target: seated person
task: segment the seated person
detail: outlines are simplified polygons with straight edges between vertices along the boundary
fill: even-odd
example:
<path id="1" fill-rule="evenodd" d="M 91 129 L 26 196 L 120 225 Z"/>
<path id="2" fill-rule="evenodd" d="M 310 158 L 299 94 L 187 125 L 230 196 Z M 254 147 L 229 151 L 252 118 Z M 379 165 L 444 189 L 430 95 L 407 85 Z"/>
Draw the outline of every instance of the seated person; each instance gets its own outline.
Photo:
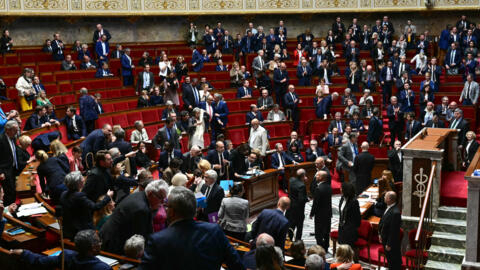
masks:
<path id="1" fill-rule="evenodd" d="M 153 66 L 154 63 L 152 58 L 146 50 L 142 55 L 141 59 L 139 60 L 138 65 L 144 67 L 148 64 L 148 65 Z"/>
<path id="2" fill-rule="evenodd" d="M 96 78 L 110 77 L 114 76 L 114 74 L 110 72 L 110 70 L 107 62 L 103 61 L 101 65 L 101 68 L 98 69 L 95 75 Z"/>
<path id="3" fill-rule="evenodd" d="M 35 91 L 35 94 L 38 95 L 41 90 L 45 91 L 45 87 L 44 86 L 40 81 L 39 77 L 37 76 L 35 76 L 33 77 L 32 86 Z"/>
<path id="4" fill-rule="evenodd" d="M 127 257 L 134 259 L 140 260 L 144 253 L 145 243 L 145 239 L 142 235 L 135 234 L 126 241 L 124 247 L 124 252 Z"/>
<path id="5" fill-rule="evenodd" d="M 163 97 L 160 93 L 160 91 L 159 87 L 155 87 L 153 91 L 150 96 L 150 105 L 153 106 L 162 105 L 164 102 Z"/>
<path id="6" fill-rule="evenodd" d="M 285 263 L 289 264 L 303 267 L 305 264 L 306 259 L 305 256 L 306 251 L 304 243 L 302 240 L 295 240 L 297 241 L 293 242 L 290 248 L 290 251 L 292 259 L 291 259 Z"/>
<path id="7" fill-rule="evenodd" d="M 336 257 L 335 255 L 336 262 L 330 265 L 330 269 L 342 269 L 357 270 L 361 270 L 362 268 L 360 264 L 355 264 L 353 260 L 354 256 L 354 251 L 349 245 L 345 244 L 337 246 Z"/>
<path id="8" fill-rule="evenodd" d="M 44 106 L 46 109 L 46 113 L 44 116 L 46 122 L 51 122 L 49 123 L 54 124 L 59 125 L 60 124 L 54 110 L 54 106 L 51 104 L 47 104 Z"/>
<path id="9" fill-rule="evenodd" d="M 291 157 L 293 161 L 294 164 L 304 162 L 304 159 L 301 153 L 297 143 L 291 143 L 288 149 L 287 155 Z"/>
<path id="10" fill-rule="evenodd" d="M 363 121 L 359 119 L 360 117 L 360 113 L 357 111 L 356 110 L 353 114 L 353 119 L 349 121 L 351 128 L 352 126 L 352 131 L 357 132 L 364 131 L 364 125 Z"/>
<path id="11" fill-rule="evenodd" d="M 341 137 L 338 131 L 338 128 L 334 127 L 336 128 L 333 128 L 331 133 L 326 132 L 324 137 L 321 142 L 325 142 L 326 141 L 328 143 L 328 147 L 337 147 L 342 145 L 342 135 Z"/>
<path id="12" fill-rule="evenodd" d="M 151 142 L 149 139 L 149 138 L 143 123 L 141 120 L 138 120 L 134 122 L 134 126 L 135 128 L 132 132 L 131 134 L 130 141 L 133 145 L 142 141 L 147 142 Z"/>
<path id="13" fill-rule="evenodd" d="M 269 96 L 269 92 L 267 89 L 263 89 L 262 91 L 261 89 L 261 95 L 257 100 L 257 107 L 261 110 L 265 110 L 270 109 L 272 108 L 274 104 L 273 100 L 271 96 Z"/>
<path id="14" fill-rule="evenodd" d="M 250 110 L 246 115 L 246 125 L 250 125 L 250 124 L 253 119 L 258 119 L 261 124 L 264 120 L 263 115 L 262 117 L 262 112 L 258 110 L 258 108 L 255 104 L 251 104 L 250 106 Z"/>
<path id="15" fill-rule="evenodd" d="M 238 88 L 236 97 L 239 98 L 251 98 L 252 96 L 252 90 L 249 86 L 249 81 L 244 79 L 243 86 Z"/>
<path id="16" fill-rule="evenodd" d="M 81 51 L 79 51 L 77 56 L 77 60 L 83 60 L 85 55 L 86 56 L 87 56 L 91 58 L 91 54 L 89 50 L 88 49 L 88 45 L 86 44 L 82 44 L 81 49 Z"/>
<path id="17" fill-rule="evenodd" d="M 48 98 L 46 96 L 46 92 L 44 90 L 40 90 L 39 94 L 38 92 L 38 97 L 36 101 L 38 107 L 39 106 L 52 105 L 52 104 Z"/>
<path id="18" fill-rule="evenodd" d="M 24 131 L 31 130 L 37 128 L 49 126 L 51 126 L 50 122 L 46 122 L 44 116 L 46 115 L 47 111 L 45 107 L 43 106 L 37 106 L 35 109 L 34 113 L 28 118 L 26 123 L 24 127 Z"/>
<path id="19" fill-rule="evenodd" d="M 85 55 L 83 58 L 82 62 L 80 66 L 80 69 L 83 70 L 88 70 L 97 69 L 97 65 L 89 56 Z"/>
<path id="20" fill-rule="evenodd" d="M 322 148 L 318 147 L 318 143 L 317 140 L 311 140 L 310 143 L 309 147 L 306 151 L 306 160 L 310 162 L 314 162 L 318 157 L 323 157 L 326 159 L 327 159 L 326 155 L 323 150 Z"/>
<path id="21" fill-rule="evenodd" d="M 74 146 L 72 149 L 72 155 L 67 159 L 69 159 L 69 163 L 70 169 L 71 172 L 78 171 L 82 172 L 82 175 L 85 171 L 82 162 L 82 149 L 78 146 Z"/>
<path id="22" fill-rule="evenodd" d="M 151 167 L 151 165 L 155 163 L 154 161 L 149 158 L 145 141 L 140 141 L 137 146 L 138 146 L 138 150 L 135 156 L 135 164 L 139 167 L 147 169 Z"/>
<path id="23" fill-rule="evenodd" d="M 285 114 L 281 111 L 279 106 L 278 104 L 274 104 L 272 110 L 270 110 L 267 116 L 267 121 L 271 122 L 286 121 L 286 119 Z"/>
<path id="24" fill-rule="evenodd" d="M 81 116 L 76 114 L 76 108 L 72 106 L 67 109 L 66 114 L 66 116 L 60 121 L 62 122 L 66 125 L 67 131 L 67 136 L 69 140 L 77 140 L 79 139 L 87 136 L 86 125 Z"/>
<path id="25" fill-rule="evenodd" d="M 148 91 L 144 90 L 142 90 L 141 93 L 142 94 L 138 97 L 137 108 L 142 108 L 150 106 L 150 96 L 148 95 Z"/>
<path id="26" fill-rule="evenodd" d="M 72 59 L 71 55 L 66 55 L 65 59 L 63 60 L 61 65 L 61 69 L 67 71 L 72 70 L 76 70 L 76 66 L 73 60 Z"/>
<path id="27" fill-rule="evenodd" d="M 228 65 L 223 65 L 223 63 L 222 59 L 219 59 L 217 62 L 216 71 L 228 71 Z"/>

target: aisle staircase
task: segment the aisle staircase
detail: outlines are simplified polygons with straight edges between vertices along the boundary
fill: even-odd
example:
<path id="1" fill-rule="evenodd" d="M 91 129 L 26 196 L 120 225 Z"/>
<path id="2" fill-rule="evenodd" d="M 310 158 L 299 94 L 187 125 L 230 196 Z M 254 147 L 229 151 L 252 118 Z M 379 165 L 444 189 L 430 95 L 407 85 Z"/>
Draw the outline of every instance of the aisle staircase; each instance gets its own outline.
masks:
<path id="1" fill-rule="evenodd" d="M 467 212 L 466 208 L 441 206 L 438 210 L 438 217 L 434 222 L 434 231 L 432 237 L 432 244 L 429 250 L 429 258 L 425 268 L 427 270 L 452 270 L 461 269 L 461 264 L 465 255 L 466 235 L 466 218 Z"/>

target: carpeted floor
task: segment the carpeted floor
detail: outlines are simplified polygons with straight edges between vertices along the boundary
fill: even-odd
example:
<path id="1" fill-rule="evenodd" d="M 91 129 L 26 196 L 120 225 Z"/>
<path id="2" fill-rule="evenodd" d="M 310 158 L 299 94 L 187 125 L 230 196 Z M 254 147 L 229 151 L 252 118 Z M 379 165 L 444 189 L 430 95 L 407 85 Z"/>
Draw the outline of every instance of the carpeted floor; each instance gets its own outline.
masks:
<path id="1" fill-rule="evenodd" d="M 442 171 L 441 188 L 441 200 L 440 204 L 444 206 L 449 206 L 466 207 L 467 203 L 467 199 L 468 183 L 464 178 L 465 172 L 460 171 L 456 171 L 452 172 Z"/>

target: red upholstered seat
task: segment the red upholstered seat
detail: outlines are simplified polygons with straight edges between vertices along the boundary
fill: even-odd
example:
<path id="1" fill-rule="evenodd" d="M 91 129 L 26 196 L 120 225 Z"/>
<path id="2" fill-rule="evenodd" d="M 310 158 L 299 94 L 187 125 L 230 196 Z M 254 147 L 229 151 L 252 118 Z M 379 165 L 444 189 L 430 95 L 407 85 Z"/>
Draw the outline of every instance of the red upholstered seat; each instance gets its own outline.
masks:
<path id="1" fill-rule="evenodd" d="M 229 130 L 229 137 L 232 142 L 234 146 L 236 146 L 240 144 L 245 141 L 246 141 L 245 136 L 243 129 L 235 129 L 233 130 Z"/>
<path id="2" fill-rule="evenodd" d="M 413 257 L 413 258 L 417 256 L 417 251 L 415 250 L 409 250 L 405 252 L 405 256 L 408 257 Z M 428 256 L 428 252 L 427 251 L 423 251 L 423 255 L 421 255 L 425 258 L 429 257 Z"/>
<path id="3" fill-rule="evenodd" d="M 367 245 L 368 243 L 365 239 L 359 238 L 358 238 L 356 242 L 353 244 L 357 247 L 362 247 Z"/>
<path id="4" fill-rule="evenodd" d="M 144 123 L 148 123 L 157 122 L 160 120 L 157 113 L 153 113 L 149 111 L 142 111 L 142 118 Z"/>
<path id="5" fill-rule="evenodd" d="M 96 124 L 97 128 L 101 128 L 103 125 L 108 124 L 112 124 L 112 117 L 110 116 L 102 116 L 97 119 Z"/>
<path id="6" fill-rule="evenodd" d="M 128 125 L 131 126 L 133 126 L 135 122 L 135 121 L 142 120 L 142 113 L 140 112 L 132 112 L 127 114 Z"/>
<path id="7" fill-rule="evenodd" d="M 333 238 L 338 239 L 338 230 L 335 230 L 330 233 L 330 237 Z"/>
<path id="8" fill-rule="evenodd" d="M 127 117 L 125 114 L 119 114 L 121 115 L 116 115 L 112 116 L 112 119 L 113 125 L 120 125 L 122 127 L 126 127 L 128 126 L 128 122 Z"/>

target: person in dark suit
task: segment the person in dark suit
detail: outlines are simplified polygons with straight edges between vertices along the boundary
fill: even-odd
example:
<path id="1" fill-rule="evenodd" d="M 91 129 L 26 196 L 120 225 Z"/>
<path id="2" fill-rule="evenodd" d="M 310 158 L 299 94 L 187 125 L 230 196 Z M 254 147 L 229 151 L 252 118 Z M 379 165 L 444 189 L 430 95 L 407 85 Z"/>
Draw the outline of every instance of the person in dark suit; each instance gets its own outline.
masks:
<path id="1" fill-rule="evenodd" d="M 216 37 L 215 37 L 213 29 L 210 29 L 208 33 L 208 34 L 203 37 L 205 47 L 208 53 L 209 54 L 213 54 L 218 47 L 219 43 Z"/>
<path id="2" fill-rule="evenodd" d="M 207 170 L 204 175 L 205 184 L 202 186 L 200 191 L 205 195 L 206 201 L 206 207 L 203 209 L 201 209 L 198 215 L 199 219 L 205 221 L 209 221 L 208 215 L 213 213 L 217 213 L 220 209 L 221 203 L 225 195 L 223 188 L 217 183 L 218 176 L 215 170 Z"/>
<path id="3" fill-rule="evenodd" d="M 122 156 L 124 156 L 133 151 L 132 146 L 130 143 L 125 141 L 125 130 L 121 128 L 116 128 L 112 134 L 116 137 L 115 141 L 108 144 L 108 149 L 117 148 L 120 152 Z"/>
<path id="4" fill-rule="evenodd" d="M 214 138 L 220 134 L 223 134 L 226 127 L 228 123 L 228 119 L 229 111 L 227 104 L 223 99 L 223 95 L 219 93 L 215 93 L 214 96 L 214 101 L 213 105 L 215 114 L 215 116 L 213 120 L 213 126 L 214 132 L 211 133 Z"/>
<path id="5" fill-rule="evenodd" d="M 93 60 L 87 55 L 85 55 L 84 57 L 83 55 L 82 61 L 80 65 L 80 70 L 90 70 L 97 69 L 98 66 L 96 62 Z"/>
<path id="6" fill-rule="evenodd" d="M 385 194 L 384 200 L 387 206 L 387 208 L 380 221 L 379 226 L 379 240 L 382 244 L 384 248 L 386 257 L 387 259 L 388 269 L 394 270 L 398 270 L 402 269 L 401 241 L 400 237 L 401 219 L 401 214 L 399 209 L 397 205 L 397 197 L 396 192 L 390 191 Z"/>
<path id="7" fill-rule="evenodd" d="M 468 168 L 476 153 L 479 146 L 479 144 L 476 140 L 476 134 L 472 131 L 468 131 L 466 134 L 465 146 L 464 144 L 463 146 L 462 163 L 462 167 L 467 168 Z"/>
<path id="8" fill-rule="evenodd" d="M 113 190 L 108 190 L 105 197 L 101 201 L 97 202 L 90 200 L 81 190 L 83 186 L 83 177 L 80 171 L 74 171 L 65 176 L 65 184 L 68 190 L 63 192 L 60 198 L 60 204 L 63 208 L 63 222 L 64 238 L 73 239 L 77 232 L 87 229 L 94 229 L 92 214 L 94 210 L 99 210 L 109 203 L 113 194 Z"/>
<path id="9" fill-rule="evenodd" d="M 85 166 L 86 164 L 88 168 L 92 168 L 93 160 L 86 160 L 86 155 L 90 153 L 94 154 L 101 150 L 106 150 L 112 134 L 112 128 L 109 124 L 105 124 L 101 129 L 97 129 L 88 134 L 87 138 L 79 145 L 82 149 L 82 160 Z"/>
<path id="10" fill-rule="evenodd" d="M 319 157 L 325 157 L 327 156 L 324 152 L 322 148 L 318 147 L 318 143 L 317 140 L 311 140 L 310 143 L 309 147 L 306 151 L 306 161 L 309 162 L 313 162 Z"/>
<path id="11" fill-rule="evenodd" d="M 50 126 L 50 123 L 45 121 L 46 108 L 43 106 L 36 106 L 35 111 L 27 120 L 24 127 L 24 131 L 26 131 L 42 127 L 49 126 Z"/>
<path id="12" fill-rule="evenodd" d="M 220 40 L 220 44 L 222 48 L 222 53 L 225 54 L 231 54 L 233 53 L 234 43 L 233 37 L 230 35 L 228 30 L 225 30 L 224 34 L 221 38 Z"/>
<path id="13" fill-rule="evenodd" d="M 218 140 L 215 144 L 215 149 L 208 151 L 207 158 L 207 159 L 210 163 L 211 164 L 213 169 L 217 172 L 218 178 L 219 180 L 223 180 L 228 178 L 227 170 L 229 169 L 230 163 L 230 156 L 228 152 L 229 151 L 225 151 L 225 147 L 223 142 Z"/>
<path id="14" fill-rule="evenodd" d="M 97 24 L 96 26 L 96 30 L 95 30 L 93 35 L 93 39 L 92 39 L 94 44 L 95 44 L 100 40 L 103 35 L 105 35 L 107 43 L 111 38 L 111 34 L 106 29 L 105 30 L 101 24 Z"/>
<path id="15" fill-rule="evenodd" d="M 284 215 L 285 211 L 290 208 L 290 199 L 287 197 L 281 197 L 277 204 L 277 209 L 265 209 L 261 212 L 252 226 L 251 237 L 255 240 L 261 233 L 266 233 L 270 235 L 274 238 L 275 242 L 275 246 L 279 247 L 283 250 L 284 249 L 286 236 L 289 228 L 289 224 L 288 220 Z"/>
<path id="16" fill-rule="evenodd" d="M 346 124 L 344 120 L 341 120 L 341 114 L 340 112 L 336 112 L 335 115 L 335 119 L 331 121 L 329 125 L 328 130 L 329 133 L 332 132 L 333 128 L 337 128 L 339 134 L 343 134 L 344 130 L 345 130 Z"/>
<path id="17" fill-rule="evenodd" d="M 198 146 L 194 145 L 193 145 L 190 150 L 190 151 L 184 154 L 183 157 L 183 161 L 181 169 L 182 172 L 186 174 L 188 173 L 190 174 L 194 172 L 198 167 L 199 162 L 202 160 L 202 154 L 201 150 Z"/>
<path id="18" fill-rule="evenodd" d="M 461 51 L 457 49 L 457 46 L 455 42 L 452 42 L 450 48 L 449 48 L 445 57 L 444 62 L 447 74 L 452 75 L 457 75 L 459 72 L 459 66 L 461 62 L 462 57 L 461 56 Z"/>
<path id="19" fill-rule="evenodd" d="M 60 34 L 56 33 L 53 36 L 53 40 L 51 41 L 52 53 L 53 59 L 56 61 L 60 61 L 64 60 L 64 54 L 63 50 L 65 49 L 65 46 L 60 38 Z"/>
<path id="20" fill-rule="evenodd" d="M 182 85 L 182 99 L 184 103 L 184 108 L 190 111 L 194 109 L 192 108 L 198 107 L 198 106 L 200 102 L 200 95 L 195 85 L 190 82 L 190 76 L 186 76 L 188 77 L 185 77 L 185 81 Z"/>
<path id="21" fill-rule="evenodd" d="M 308 200 L 305 183 L 307 179 L 306 172 L 304 169 L 298 169 L 296 172 L 296 177 L 291 177 L 289 180 L 289 191 L 288 196 L 291 202 L 290 207 L 286 212 L 285 217 L 286 215 L 290 225 L 289 236 L 293 241 L 293 233 L 296 228 L 295 240 L 301 240 L 302 236 L 304 219 L 305 219 L 305 205 Z"/>
<path id="22" fill-rule="evenodd" d="M 125 48 L 124 53 L 121 58 L 121 65 L 123 81 L 123 85 L 125 86 L 129 86 L 133 84 L 133 74 L 132 72 L 135 67 L 130 56 L 130 48 Z"/>
<path id="23" fill-rule="evenodd" d="M 16 198 L 16 187 L 15 178 L 18 173 L 18 162 L 16 153 L 17 153 L 16 139 L 15 137 L 19 130 L 19 124 L 14 120 L 10 120 L 5 123 L 4 129 L 4 133 L 0 134 L 0 145 L 2 150 L 3 148 L 3 153 L 0 157 L 0 179 L 5 194 L 3 201 L 4 205 L 9 205 L 15 202 Z"/>
<path id="24" fill-rule="evenodd" d="M 62 161 L 60 158 L 54 157 L 49 157 L 44 150 L 39 150 L 35 152 L 35 157 L 39 164 L 37 168 L 37 171 L 41 189 L 43 193 L 47 194 L 51 197 L 53 206 L 54 205 L 58 204 L 61 194 L 67 189 L 63 182 L 66 175 L 69 171 L 68 158 L 66 165 Z"/>
<path id="25" fill-rule="evenodd" d="M 249 81 L 244 79 L 243 86 L 238 88 L 237 91 L 236 97 L 239 98 L 251 98 L 252 96 L 252 90 L 249 86 Z"/>
<path id="26" fill-rule="evenodd" d="M 86 126 L 81 116 L 76 114 L 76 108 L 72 106 L 67 109 L 66 114 L 66 116 L 60 121 L 62 122 L 66 125 L 67 131 L 67 136 L 69 140 L 77 140 L 79 139 L 87 136 Z"/>
<path id="27" fill-rule="evenodd" d="M 215 224 L 194 221 L 196 209 L 196 200 L 193 192 L 183 187 L 176 187 L 169 193 L 168 200 L 168 211 L 167 216 L 170 226 L 163 230 L 153 234 L 148 238 L 139 269 L 143 270 L 164 269 L 219 269 L 224 262 L 229 269 L 238 270 L 245 269 L 236 250 L 232 247 L 219 226 Z M 188 254 L 188 259 L 176 260 L 171 260 L 180 254 Z"/>
<path id="28" fill-rule="evenodd" d="M 152 215 L 164 202 L 168 193 L 168 184 L 163 180 L 156 180 L 149 183 L 146 187 L 144 191 L 134 192 L 124 198 L 100 230 L 100 236 L 103 243 L 102 250 L 118 254 L 123 254 L 123 248 L 125 241 L 135 234 L 139 234 L 146 238 L 153 232 L 153 219 Z"/>
<path id="29" fill-rule="evenodd" d="M 355 187 L 352 183 L 348 182 L 343 182 L 341 188 L 342 197 L 341 197 L 339 205 L 339 213 L 338 244 L 347 244 L 353 247 L 358 238 L 358 234 L 357 230 L 360 225 L 361 221 L 361 216 L 359 204 L 355 193 Z"/>
<path id="30" fill-rule="evenodd" d="M 466 134 L 469 129 L 469 124 L 463 117 L 463 112 L 461 109 L 457 108 L 454 112 L 454 116 L 452 120 L 451 119 L 449 128 L 454 129 L 460 129 L 460 131 L 458 134 L 458 145 L 464 145 L 465 143 L 466 138 Z"/>
<path id="31" fill-rule="evenodd" d="M 394 142 L 394 146 L 393 149 L 388 151 L 388 155 L 389 161 L 388 168 L 393 174 L 393 175 L 395 182 L 402 182 L 403 180 L 403 154 L 401 151 L 401 142 L 397 140 L 397 141 Z"/>
<path id="32" fill-rule="evenodd" d="M 151 91 L 154 85 L 154 76 L 152 72 L 150 72 L 150 65 L 146 64 L 144 68 L 144 71 L 140 72 L 137 76 L 137 85 L 136 89 L 137 95 L 143 90 Z"/>
<path id="33" fill-rule="evenodd" d="M 294 123 L 293 128 L 294 131 L 297 131 L 299 126 L 300 116 L 300 111 L 299 106 L 302 102 L 302 101 L 295 92 L 295 86 L 291 84 L 288 87 L 288 92 L 285 94 L 284 99 L 284 106 L 286 109 L 291 111 L 291 117 Z"/>
<path id="34" fill-rule="evenodd" d="M 56 256 L 46 256 L 42 254 L 37 254 L 25 249 L 15 249 L 10 251 L 10 254 L 17 256 L 24 262 L 33 267 L 39 267 L 42 269 L 60 269 L 62 266 L 62 258 L 64 258 L 64 263 L 65 269 L 84 269 L 107 270 L 112 269 L 111 266 L 95 257 L 100 252 L 101 241 L 95 230 L 85 230 L 78 232 L 74 239 L 75 247 L 76 251 L 65 249 L 64 252 L 64 256 L 60 255 Z"/>
<path id="35" fill-rule="evenodd" d="M 395 139 L 402 140 L 402 133 L 404 129 L 404 113 L 401 109 L 401 104 L 398 103 L 397 97 L 393 96 L 390 98 L 391 103 L 387 108 L 387 116 L 389 120 L 389 122 L 388 122 L 391 135 L 390 134 L 391 139 L 391 143 L 392 145 L 395 140 Z"/>
<path id="36" fill-rule="evenodd" d="M 80 88 L 80 94 L 83 95 L 79 98 L 79 102 L 80 114 L 85 122 L 86 128 L 88 134 L 92 132 L 95 128 L 95 122 L 98 118 L 98 114 L 96 110 L 95 109 L 95 104 L 96 106 L 95 100 L 92 96 L 88 95 L 88 91 L 86 88 L 82 88 L 81 90 Z"/>
<path id="37" fill-rule="evenodd" d="M 158 162 L 159 168 L 160 171 L 164 170 L 169 166 L 171 161 L 175 158 L 177 158 L 182 159 L 183 155 L 179 149 L 174 149 L 173 145 L 168 141 L 165 141 L 163 146 L 163 150 L 160 154 Z"/>
<path id="38" fill-rule="evenodd" d="M 407 113 L 407 118 L 405 134 L 405 141 L 408 141 L 414 137 L 417 133 L 421 131 L 422 127 L 423 128 L 421 123 L 415 119 L 415 113 L 413 112 L 409 112 L 411 113 Z"/>
<path id="39" fill-rule="evenodd" d="M 108 190 L 114 190 L 114 184 L 112 176 L 110 173 L 110 168 L 112 167 L 113 161 L 112 157 L 108 151 L 103 150 L 96 152 L 95 158 L 95 162 L 96 166 L 91 170 L 86 180 L 82 191 L 91 201 L 96 202 L 98 198 L 102 195 L 106 194 Z"/>
<path id="40" fill-rule="evenodd" d="M 276 152 L 271 154 L 271 167 L 280 171 L 281 185 L 282 190 L 287 190 L 288 188 L 286 180 L 284 176 L 284 172 L 285 166 L 286 165 L 294 163 L 293 159 L 290 156 L 285 153 L 283 147 L 282 143 L 276 143 L 275 148 Z"/>
<path id="41" fill-rule="evenodd" d="M 441 119 L 440 121 L 439 115 L 436 111 L 433 115 L 432 119 L 428 121 L 425 125 L 425 127 L 436 128 L 445 128 L 445 124 Z"/>
<path id="42" fill-rule="evenodd" d="M 310 86 L 311 82 L 312 73 L 312 69 L 311 67 L 307 65 L 307 60 L 302 60 L 301 65 L 300 64 L 297 68 L 297 77 L 299 80 L 298 86 Z"/>
<path id="43" fill-rule="evenodd" d="M 353 61 L 358 63 L 360 60 L 360 49 L 356 47 L 356 43 L 353 39 L 351 42 L 350 40 L 350 45 L 345 51 L 346 63 L 349 63 Z"/>
<path id="44" fill-rule="evenodd" d="M 202 55 L 196 48 L 196 46 L 192 46 L 192 57 L 191 64 L 194 72 L 200 72 L 203 67 L 203 59 Z"/>
<path id="45" fill-rule="evenodd" d="M 99 65 L 102 65 L 103 62 L 108 61 L 109 53 L 110 53 L 109 44 L 107 40 L 107 36 L 102 34 L 100 40 L 94 43 L 95 45 L 95 51 L 97 55 L 98 59 Z"/>
<path id="46" fill-rule="evenodd" d="M 260 96 L 257 100 L 257 107 L 261 110 L 268 110 L 272 108 L 274 104 L 273 100 L 271 96 L 269 96 L 269 93 L 267 89 L 263 89 L 261 92 L 261 98 Z"/>
<path id="47" fill-rule="evenodd" d="M 264 120 L 261 110 L 260 112 L 255 104 L 251 104 L 250 107 L 250 111 L 246 113 L 246 125 L 250 125 L 250 124 L 253 119 L 258 119 L 261 124 Z"/>
<path id="48" fill-rule="evenodd" d="M 113 51 L 111 55 L 111 58 L 114 59 L 121 59 L 122 56 L 124 52 L 123 53 L 123 48 L 121 44 L 116 44 L 116 50 Z"/>
<path id="49" fill-rule="evenodd" d="M 360 194 L 371 185 L 371 173 L 373 169 L 375 160 L 374 156 L 368 152 L 369 148 L 368 142 L 363 142 L 361 145 L 362 152 L 355 158 L 353 170 L 354 170 L 356 177 L 356 194 L 358 195 Z"/>
<path id="50" fill-rule="evenodd" d="M 394 82 L 394 75 L 393 64 L 391 60 L 389 60 L 385 66 L 382 69 L 380 73 L 380 83 L 382 87 L 383 97 L 383 104 L 386 105 L 392 95 L 392 89 Z"/>
<path id="51" fill-rule="evenodd" d="M 378 118 L 379 116 L 379 110 L 378 108 L 374 108 L 372 117 L 370 118 L 368 131 L 367 134 L 367 141 L 371 144 L 379 144 L 380 142 L 381 136 L 383 132 L 383 125 L 382 121 Z"/>
<path id="52" fill-rule="evenodd" d="M 274 70 L 274 74 L 273 78 L 274 84 L 274 88 L 276 99 L 276 103 L 283 106 L 284 108 L 284 96 L 287 91 L 287 87 L 289 83 L 289 78 L 285 63 L 281 63 L 279 68 Z"/>
<path id="53" fill-rule="evenodd" d="M 166 121 L 165 122 L 165 126 L 161 128 L 157 131 L 157 133 L 152 140 L 152 141 L 157 149 L 161 149 L 161 148 L 164 144 L 166 141 L 170 142 L 174 149 L 180 149 L 180 145 L 179 141 L 180 141 L 178 133 L 173 129 L 175 122 L 171 117 L 167 117 Z"/>
<path id="54" fill-rule="evenodd" d="M 310 214 L 310 219 L 314 218 L 315 230 L 315 235 L 316 243 L 321 246 L 326 250 L 328 250 L 329 244 L 329 239 L 331 227 L 332 208 L 332 204 L 331 200 L 332 196 L 332 191 L 331 187 L 328 183 L 328 179 L 326 171 L 319 170 L 315 175 L 315 180 L 313 181 L 316 185 L 312 194 L 313 198 L 313 203 Z"/>
<path id="55" fill-rule="evenodd" d="M 102 63 L 101 61 L 101 66 L 97 71 L 95 75 L 95 78 L 102 78 L 109 77 L 113 77 L 114 75 L 110 70 L 107 62 L 103 61 Z"/>

